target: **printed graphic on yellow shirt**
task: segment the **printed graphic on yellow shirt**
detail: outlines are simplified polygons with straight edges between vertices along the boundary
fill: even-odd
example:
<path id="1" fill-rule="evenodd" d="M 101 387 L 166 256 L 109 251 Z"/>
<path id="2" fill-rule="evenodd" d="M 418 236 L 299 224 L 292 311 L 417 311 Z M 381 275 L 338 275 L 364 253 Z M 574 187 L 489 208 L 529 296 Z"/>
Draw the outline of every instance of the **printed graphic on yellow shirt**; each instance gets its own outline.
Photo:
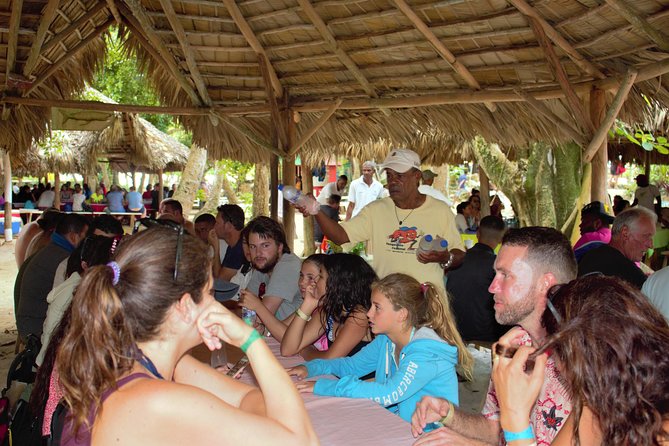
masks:
<path id="1" fill-rule="evenodd" d="M 388 236 L 389 241 L 386 243 L 393 252 L 415 252 L 416 246 L 419 240 L 419 233 L 416 227 L 401 226 L 401 227 Z"/>

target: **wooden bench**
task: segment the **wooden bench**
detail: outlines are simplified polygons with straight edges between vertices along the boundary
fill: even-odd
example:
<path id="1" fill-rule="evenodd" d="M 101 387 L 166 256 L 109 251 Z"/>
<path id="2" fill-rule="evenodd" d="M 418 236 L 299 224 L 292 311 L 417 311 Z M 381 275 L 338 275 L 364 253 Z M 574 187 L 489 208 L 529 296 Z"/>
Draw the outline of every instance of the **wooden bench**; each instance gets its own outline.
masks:
<path id="1" fill-rule="evenodd" d="M 88 215 L 97 216 L 101 215 L 124 216 L 128 216 L 130 220 L 129 225 L 131 227 L 133 227 L 135 222 L 135 218 L 143 216 L 141 212 L 117 212 L 95 211 L 80 211 L 76 212 L 66 212 L 69 213 L 75 213 L 81 215 Z M 22 214 L 30 214 L 28 221 L 32 221 L 34 215 L 41 215 L 44 211 L 37 209 L 25 209 L 23 208 L 18 211 Z"/>

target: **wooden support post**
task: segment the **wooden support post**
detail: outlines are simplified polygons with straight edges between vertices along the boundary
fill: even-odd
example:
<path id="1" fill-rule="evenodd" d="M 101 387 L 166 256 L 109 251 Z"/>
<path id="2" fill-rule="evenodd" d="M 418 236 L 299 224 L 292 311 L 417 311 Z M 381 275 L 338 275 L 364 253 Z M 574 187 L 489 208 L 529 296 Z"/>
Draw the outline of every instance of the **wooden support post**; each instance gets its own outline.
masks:
<path id="1" fill-rule="evenodd" d="M 283 223 L 286 235 L 286 240 L 292 252 L 294 246 L 294 241 L 296 236 L 295 225 L 295 209 L 284 201 L 283 206 Z M 286 109 L 281 115 L 287 139 L 287 147 L 291 147 L 295 141 L 296 131 L 292 110 Z M 294 156 L 287 156 L 283 158 L 283 184 L 290 185 L 295 185 L 295 161 Z"/>
<path id="2" fill-rule="evenodd" d="M 279 162 L 279 156 L 272 154 L 270 156 L 270 210 L 271 218 L 278 221 L 278 188 L 279 180 L 278 176 Z M 273 139 L 276 137 L 273 135 Z"/>
<path id="3" fill-rule="evenodd" d="M 54 204 L 54 208 L 59 209 L 61 204 L 60 199 L 60 187 L 61 189 L 60 181 L 60 177 L 59 172 L 55 171 L 54 172 L 54 184 L 53 189 L 55 193 Z"/>
<path id="4" fill-rule="evenodd" d="M 604 118 L 599 125 L 588 147 L 585 151 L 584 158 L 585 163 L 590 162 L 600 146 L 606 140 L 609 130 L 613 124 L 629 92 L 633 85 L 638 73 L 633 69 L 629 69 L 622 81 L 611 105 Z"/>
<path id="5" fill-rule="evenodd" d="M 314 234 L 314 217 L 309 217 L 307 218 L 303 218 L 303 232 L 304 248 L 302 254 L 303 258 L 315 253 Z M 305 193 L 309 192 L 313 194 L 313 177 L 311 174 L 312 166 L 305 164 L 305 159 L 304 152 L 302 152 L 302 191 Z"/>
<path id="6" fill-rule="evenodd" d="M 647 150 L 644 153 L 644 174 L 648 176 L 649 179 L 650 177 L 651 165 L 650 158 L 650 154 Z"/>
<path id="7" fill-rule="evenodd" d="M 164 197 L 164 193 L 163 174 L 163 170 L 159 168 L 158 173 L 158 184 L 159 182 L 158 200 L 159 204 L 163 201 Z"/>
<path id="8" fill-rule="evenodd" d="M 12 223 L 12 188 L 11 179 L 12 173 L 9 153 L 5 150 L 3 153 L 4 186 L 5 195 L 4 214 L 4 234 L 6 242 L 11 242 L 13 238 Z"/>
<path id="9" fill-rule="evenodd" d="M 479 163 L 478 167 L 480 186 L 480 192 L 481 212 L 480 214 L 481 218 L 490 215 L 490 184 L 489 179 L 486 173 Z"/>
<path id="10" fill-rule="evenodd" d="M 605 137 L 598 147 L 591 161 L 592 167 L 591 200 L 606 203 L 607 195 L 607 141 Z M 598 89 L 593 89 L 590 93 L 590 118 L 594 125 L 599 127 L 603 121 L 605 112 L 606 100 L 606 93 Z"/>

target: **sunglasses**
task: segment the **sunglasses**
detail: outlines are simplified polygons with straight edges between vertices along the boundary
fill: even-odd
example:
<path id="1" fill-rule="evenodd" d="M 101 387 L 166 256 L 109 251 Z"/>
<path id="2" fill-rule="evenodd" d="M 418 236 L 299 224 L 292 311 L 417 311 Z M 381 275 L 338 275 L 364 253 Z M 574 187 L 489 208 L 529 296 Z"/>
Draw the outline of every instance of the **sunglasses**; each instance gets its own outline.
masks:
<path id="1" fill-rule="evenodd" d="M 148 218 L 142 218 L 136 221 L 133 230 L 133 234 L 137 233 L 142 226 L 148 229 L 159 227 L 166 227 L 174 230 L 178 232 L 174 269 L 173 279 L 176 283 L 178 276 L 179 268 L 179 264 L 182 256 L 183 246 L 184 226 L 173 221 L 165 219 L 157 219 Z"/>

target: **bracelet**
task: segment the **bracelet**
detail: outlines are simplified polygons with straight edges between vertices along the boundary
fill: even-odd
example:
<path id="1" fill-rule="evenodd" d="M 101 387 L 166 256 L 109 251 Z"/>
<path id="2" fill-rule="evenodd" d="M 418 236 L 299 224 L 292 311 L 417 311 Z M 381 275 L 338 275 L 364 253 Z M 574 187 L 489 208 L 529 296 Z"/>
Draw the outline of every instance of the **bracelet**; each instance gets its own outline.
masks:
<path id="1" fill-rule="evenodd" d="M 454 417 L 455 409 L 453 404 L 451 401 L 447 401 L 448 403 L 449 409 L 447 415 L 444 417 L 439 421 L 443 426 L 448 427 L 452 421 Z"/>
<path id="2" fill-rule="evenodd" d="M 243 353 L 246 353 L 247 351 L 253 343 L 259 339 L 261 339 L 261 335 L 259 334 L 257 330 L 253 329 L 251 333 L 247 339 L 240 347 Z"/>
<path id="3" fill-rule="evenodd" d="M 531 423 L 525 430 L 518 432 L 512 432 L 503 430 L 504 438 L 507 443 L 512 441 L 523 440 L 530 440 L 535 438 L 535 437 Z"/>
<path id="4" fill-rule="evenodd" d="M 299 308 L 295 311 L 295 313 L 298 317 L 306 322 L 308 322 L 313 318 L 309 315 L 308 315 L 305 313 Z"/>
<path id="5" fill-rule="evenodd" d="M 443 269 L 447 269 L 452 265 L 454 256 L 453 255 L 453 254 L 449 252 L 449 258 L 447 262 L 443 263 L 439 263 L 440 267 Z"/>

